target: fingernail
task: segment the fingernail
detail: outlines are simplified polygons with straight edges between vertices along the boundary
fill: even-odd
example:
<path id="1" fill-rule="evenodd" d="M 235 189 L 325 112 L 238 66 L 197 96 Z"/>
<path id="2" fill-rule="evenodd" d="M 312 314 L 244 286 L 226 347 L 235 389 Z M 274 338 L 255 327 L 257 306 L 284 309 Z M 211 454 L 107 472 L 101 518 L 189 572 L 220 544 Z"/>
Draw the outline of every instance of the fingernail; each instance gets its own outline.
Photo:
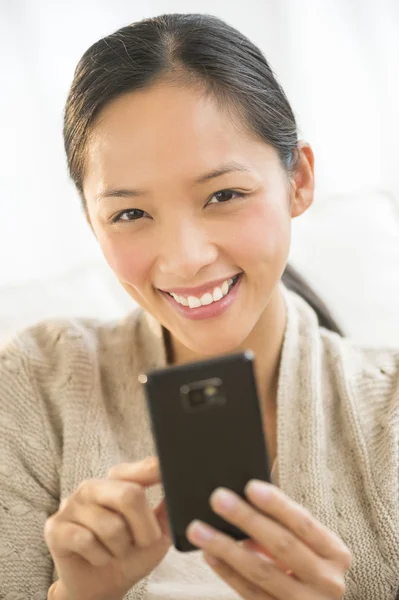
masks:
<path id="1" fill-rule="evenodd" d="M 227 490 L 219 488 L 212 493 L 212 500 L 218 508 L 228 510 L 234 507 L 236 503 L 236 498 L 232 493 Z"/>
<path id="2" fill-rule="evenodd" d="M 210 540 L 213 536 L 213 530 L 199 521 L 195 520 L 190 524 L 188 529 L 188 533 L 194 542 L 205 542 Z"/>
<path id="3" fill-rule="evenodd" d="M 270 497 L 270 487 L 267 483 L 257 480 L 251 480 L 245 487 L 245 494 L 251 494 L 256 497 L 262 500 L 268 500 Z"/>

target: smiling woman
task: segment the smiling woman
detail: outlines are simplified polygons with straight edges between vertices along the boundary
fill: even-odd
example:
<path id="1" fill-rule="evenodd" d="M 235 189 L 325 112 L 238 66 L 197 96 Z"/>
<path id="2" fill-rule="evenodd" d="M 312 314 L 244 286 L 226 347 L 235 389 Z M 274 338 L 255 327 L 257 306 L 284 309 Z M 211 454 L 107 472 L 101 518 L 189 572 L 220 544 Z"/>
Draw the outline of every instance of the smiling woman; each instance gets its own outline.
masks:
<path id="1" fill-rule="evenodd" d="M 66 107 L 64 134 L 70 172 L 84 203 L 88 220 L 110 266 L 130 295 L 171 333 L 171 343 L 176 361 L 231 351 L 250 343 L 257 351 L 260 383 L 267 397 L 273 374 L 270 367 L 281 343 L 285 317 L 281 292 L 277 283 L 285 269 L 289 250 L 290 221 L 308 208 L 313 198 L 313 154 L 308 144 L 298 143 L 294 116 L 282 90 L 262 56 L 250 56 L 243 40 L 238 47 L 238 32 L 226 31 L 215 18 L 208 33 L 215 47 L 212 53 L 195 30 L 191 17 L 167 15 L 157 20 L 135 24 L 134 41 L 129 26 L 90 48 L 78 66 Z M 109 72 L 109 86 L 103 87 L 101 77 L 95 77 L 97 63 L 112 64 L 122 45 L 128 44 L 130 61 L 121 60 L 120 68 Z M 140 62 L 141 50 L 132 48 L 130 44 L 144 42 L 143 35 L 152 37 L 146 41 L 145 69 L 132 70 L 132 61 Z M 222 43 L 235 44 L 239 61 L 226 58 Z M 240 280 L 224 294 L 216 284 L 237 276 Z M 263 357 L 263 341 L 266 330 L 271 338 L 268 355 Z M 261 87 L 266 80 L 270 89 L 268 97 Z M 244 86 L 236 86 L 237 76 L 246 81 Z M 174 44 L 167 43 L 175 30 Z M 264 119 L 274 111 L 274 119 Z M 159 293 L 167 290 L 175 295 Z"/>
<path id="2" fill-rule="evenodd" d="M 309 143 L 298 140 L 296 122 L 287 99 L 263 54 L 242 33 L 211 15 L 170 14 L 132 24 L 96 42 L 84 54 L 77 67 L 65 108 L 64 137 L 69 170 L 83 203 L 87 219 L 109 265 L 126 291 L 141 306 L 125 319 L 107 324 L 92 320 L 47 321 L 18 335 L 0 354 L 0 431 L 2 441 L 1 532 L 7 562 L 0 571 L 0 589 L 5 596 L 46 597 L 52 600 L 227 599 L 326 600 L 394 600 L 399 586 L 398 394 L 399 350 L 361 348 L 344 338 L 325 305 L 288 264 L 292 221 L 311 207 L 314 191 L 314 155 Z M 157 484 L 161 482 L 157 460 L 142 460 L 155 451 L 138 376 L 150 369 L 247 349 L 253 350 L 265 439 L 272 468 L 271 483 L 249 481 L 240 498 L 223 488 L 210 497 L 211 508 L 248 533 L 244 545 L 198 521 L 186 531 L 193 544 L 205 551 L 182 556 L 172 548 L 165 504 Z M 47 546 L 36 552 L 43 535 Z"/>

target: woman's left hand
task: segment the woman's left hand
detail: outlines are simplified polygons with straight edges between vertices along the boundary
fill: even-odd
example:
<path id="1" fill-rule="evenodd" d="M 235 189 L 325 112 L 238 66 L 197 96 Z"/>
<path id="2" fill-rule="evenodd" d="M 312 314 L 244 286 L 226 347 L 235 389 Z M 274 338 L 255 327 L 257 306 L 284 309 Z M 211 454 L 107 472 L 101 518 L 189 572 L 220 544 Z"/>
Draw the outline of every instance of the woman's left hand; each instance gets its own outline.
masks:
<path id="1" fill-rule="evenodd" d="M 345 593 L 344 574 L 350 567 L 352 558 L 349 549 L 336 534 L 312 517 L 308 510 L 292 500 L 278 488 L 268 483 L 252 480 L 244 490 L 250 504 L 233 492 L 224 488 L 217 488 L 210 497 L 211 506 L 216 513 L 239 528 L 249 536 L 250 540 L 238 541 L 199 521 L 193 521 L 187 529 L 187 536 L 191 543 L 203 550 L 205 560 L 221 578 L 246 600 L 342 600 Z M 199 536 L 201 528 L 206 533 L 205 537 Z"/>

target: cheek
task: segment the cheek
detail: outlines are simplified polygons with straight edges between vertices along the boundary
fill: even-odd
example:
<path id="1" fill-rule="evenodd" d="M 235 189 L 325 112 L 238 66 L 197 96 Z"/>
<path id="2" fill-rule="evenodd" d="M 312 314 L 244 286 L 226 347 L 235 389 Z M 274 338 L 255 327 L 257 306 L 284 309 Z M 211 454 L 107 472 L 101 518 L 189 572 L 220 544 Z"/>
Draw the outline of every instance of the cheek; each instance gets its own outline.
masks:
<path id="1" fill-rule="evenodd" d="M 146 247 L 131 235 L 122 233 L 120 234 L 104 234 L 99 237 L 99 241 L 101 249 L 108 264 L 113 271 L 120 280 L 134 286 L 141 287 L 150 279 L 152 263 L 152 258 L 150 248 Z"/>
<path id="2" fill-rule="evenodd" d="M 290 217 L 288 210 L 284 210 L 284 202 L 276 204 L 268 204 L 264 202 L 260 202 L 253 205 L 250 210 L 246 211 L 245 215 L 241 215 L 234 238 L 235 255 L 238 254 L 243 263 L 243 268 L 245 269 L 244 263 L 259 263 L 259 261 L 264 261 L 268 263 L 278 261 L 281 257 L 284 261 L 289 251 L 290 241 Z"/>

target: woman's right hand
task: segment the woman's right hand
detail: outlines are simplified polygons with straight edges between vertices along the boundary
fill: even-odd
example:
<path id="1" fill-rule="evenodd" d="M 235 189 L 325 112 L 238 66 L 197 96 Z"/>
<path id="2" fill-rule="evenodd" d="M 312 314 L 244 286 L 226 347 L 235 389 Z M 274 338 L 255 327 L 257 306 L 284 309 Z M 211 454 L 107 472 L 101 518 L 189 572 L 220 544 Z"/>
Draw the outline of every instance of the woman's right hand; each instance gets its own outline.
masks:
<path id="1" fill-rule="evenodd" d="M 44 537 L 53 559 L 59 579 L 49 589 L 48 600 L 121 600 L 128 591 L 159 564 L 172 544 L 164 500 L 153 511 L 148 505 L 144 488 L 160 482 L 159 462 L 155 457 L 148 457 L 143 462 L 118 464 L 109 470 L 107 478 L 86 480 L 81 483 L 74 493 L 61 503 L 58 511 L 47 519 L 44 529 Z"/>

